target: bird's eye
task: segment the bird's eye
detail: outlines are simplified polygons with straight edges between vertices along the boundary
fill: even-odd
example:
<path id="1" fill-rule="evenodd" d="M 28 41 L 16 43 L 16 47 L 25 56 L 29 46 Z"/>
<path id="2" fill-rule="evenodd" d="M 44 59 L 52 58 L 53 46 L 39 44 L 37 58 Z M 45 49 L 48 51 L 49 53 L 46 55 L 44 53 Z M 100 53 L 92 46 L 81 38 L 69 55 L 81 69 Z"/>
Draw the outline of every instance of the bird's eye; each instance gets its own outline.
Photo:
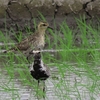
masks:
<path id="1" fill-rule="evenodd" d="M 41 25 L 46 26 L 46 24 L 43 24 Z"/>

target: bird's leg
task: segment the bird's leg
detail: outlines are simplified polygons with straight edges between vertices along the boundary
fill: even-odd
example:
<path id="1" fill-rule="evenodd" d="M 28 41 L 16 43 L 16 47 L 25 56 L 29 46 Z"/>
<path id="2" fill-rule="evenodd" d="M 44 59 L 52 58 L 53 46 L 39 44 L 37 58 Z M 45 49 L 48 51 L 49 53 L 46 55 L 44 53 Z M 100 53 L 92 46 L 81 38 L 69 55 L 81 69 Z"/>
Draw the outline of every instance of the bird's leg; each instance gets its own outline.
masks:
<path id="1" fill-rule="evenodd" d="M 43 96 L 44 100 L 45 100 L 45 92 L 46 94 L 45 87 L 45 81 L 43 81 Z"/>
<path id="2" fill-rule="evenodd" d="M 39 90 L 39 85 L 40 81 L 38 79 L 37 91 L 37 99 L 39 100 L 39 97 L 38 90 L 39 92 L 38 88 Z"/>
<path id="3" fill-rule="evenodd" d="M 38 88 L 39 86 L 40 81 L 38 79 Z"/>
<path id="4" fill-rule="evenodd" d="M 45 81 L 43 81 L 43 92 L 45 92 Z"/>

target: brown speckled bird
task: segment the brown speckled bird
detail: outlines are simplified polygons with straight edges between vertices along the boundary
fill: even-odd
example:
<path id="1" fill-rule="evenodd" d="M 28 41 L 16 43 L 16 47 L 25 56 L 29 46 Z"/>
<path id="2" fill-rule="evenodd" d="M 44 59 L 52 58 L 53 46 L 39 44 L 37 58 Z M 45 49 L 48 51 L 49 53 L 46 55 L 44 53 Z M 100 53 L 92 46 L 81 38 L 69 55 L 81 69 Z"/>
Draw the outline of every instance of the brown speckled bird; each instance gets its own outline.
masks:
<path id="1" fill-rule="evenodd" d="M 36 50 L 40 50 L 44 47 L 45 43 L 45 32 L 47 28 L 47 27 L 50 25 L 46 22 L 41 21 L 38 25 L 37 29 L 34 34 L 31 35 L 23 40 L 19 43 L 17 44 L 12 48 L 8 50 L 4 51 L 4 53 L 18 51 L 18 50 L 22 52 L 25 51 L 30 50 L 34 50 L 32 49 Z"/>

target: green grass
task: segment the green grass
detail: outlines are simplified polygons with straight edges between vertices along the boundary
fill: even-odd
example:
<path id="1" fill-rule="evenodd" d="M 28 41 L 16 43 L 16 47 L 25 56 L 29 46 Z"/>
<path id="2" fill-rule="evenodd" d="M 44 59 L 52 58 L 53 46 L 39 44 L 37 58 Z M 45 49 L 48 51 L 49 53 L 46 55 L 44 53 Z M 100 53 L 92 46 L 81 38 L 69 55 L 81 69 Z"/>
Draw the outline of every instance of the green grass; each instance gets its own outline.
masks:
<path id="1" fill-rule="evenodd" d="M 91 100 L 95 100 L 93 95 L 98 96 L 100 93 L 100 86 L 99 88 L 100 82 L 100 68 L 99 70 L 100 63 L 99 65 L 100 59 L 100 53 L 99 49 L 100 45 L 100 33 L 99 35 L 100 29 L 100 24 L 96 27 L 92 25 L 92 21 L 90 24 L 85 22 L 84 18 L 80 18 L 80 19 L 75 18 L 76 20 L 77 26 L 77 30 L 72 30 L 64 20 L 59 26 L 59 31 L 56 30 L 56 25 L 54 21 L 54 30 L 49 29 L 47 30 L 50 34 L 52 38 L 51 40 L 47 33 L 46 36 L 46 42 L 49 46 L 45 49 L 63 50 L 58 52 L 52 53 L 48 52 L 44 52 L 42 56 L 43 56 L 43 61 L 51 68 L 56 65 L 57 71 L 58 72 L 52 71 L 51 70 L 52 76 L 51 74 L 50 80 L 52 83 L 54 87 L 52 91 L 54 94 L 58 99 L 56 100 L 74 100 L 71 98 L 77 98 L 77 100 L 83 100 L 87 97 L 86 95 L 87 93 L 90 99 Z M 38 91 L 37 84 L 37 83 L 34 79 L 34 82 L 29 72 L 28 66 L 26 64 L 28 63 L 24 55 L 18 56 L 13 53 L 9 53 L 5 55 L 1 54 L 0 58 L 5 57 L 3 64 L 3 70 L 6 70 L 7 74 L 10 77 L 7 79 L 7 83 L 0 85 L 1 88 L 6 92 L 12 92 L 12 100 L 16 100 L 16 96 L 20 99 L 20 97 L 17 89 L 14 89 L 14 87 L 13 79 L 20 79 L 22 85 L 24 86 L 28 86 L 34 90 L 33 95 L 37 96 L 38 95 L 45 95 L 41 92 L 43 91 Z M 5 44 L 11 42 L 7 35 L 7 33 L 5 34 L 0 31 L 0 38 L 1 38 L 0 42 L 2 42 Z M 75 32 L 79 31 L 78 36 L 81 40 L 81 44 L 78 46 L 75 45 L 75 36 L 74 32 Z M 19 43 L 22 39 L 22 33 L 19 28 L 19 33 L 20 33 L 19 37 L 15 36 Z M 31 32 L 30 27 L 28 27 L 27 29 L 26 27 L 26 33 Z M 41 20 L 45 20 L 44 16 L 40 13 L 39 13 L 41 17 Z M 36 20 L 34 18 L 33 22 L 36 30 Z M 3 48 L 7 49 L 10 47 L 6 44 Z M 11 86 L 13 86 L 9 88 L 10 83 L 13 83 Z M 2 49 L 2 45 L 1 47 L 0 45 L 0 49 Z M 83 90 L 83 91 L 80 90 L 84 89 Z M 48 100 L 48 98 L 45 99 Z M 47 81 L 48 82 L 49 78 Z"/>

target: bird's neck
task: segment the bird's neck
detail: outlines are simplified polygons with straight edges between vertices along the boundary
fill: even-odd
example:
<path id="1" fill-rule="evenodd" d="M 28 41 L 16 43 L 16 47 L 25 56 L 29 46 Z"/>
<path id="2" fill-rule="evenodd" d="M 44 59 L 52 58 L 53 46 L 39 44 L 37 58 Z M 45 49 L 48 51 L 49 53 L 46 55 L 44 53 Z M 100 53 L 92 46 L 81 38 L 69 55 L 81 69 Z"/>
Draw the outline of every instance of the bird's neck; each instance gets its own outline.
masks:
<path id="1" fill-rule="evenodd" d="M 38 29 L 38 33 L 42 35 L 44 35 L 46 30 L 47 29 Z"/>

